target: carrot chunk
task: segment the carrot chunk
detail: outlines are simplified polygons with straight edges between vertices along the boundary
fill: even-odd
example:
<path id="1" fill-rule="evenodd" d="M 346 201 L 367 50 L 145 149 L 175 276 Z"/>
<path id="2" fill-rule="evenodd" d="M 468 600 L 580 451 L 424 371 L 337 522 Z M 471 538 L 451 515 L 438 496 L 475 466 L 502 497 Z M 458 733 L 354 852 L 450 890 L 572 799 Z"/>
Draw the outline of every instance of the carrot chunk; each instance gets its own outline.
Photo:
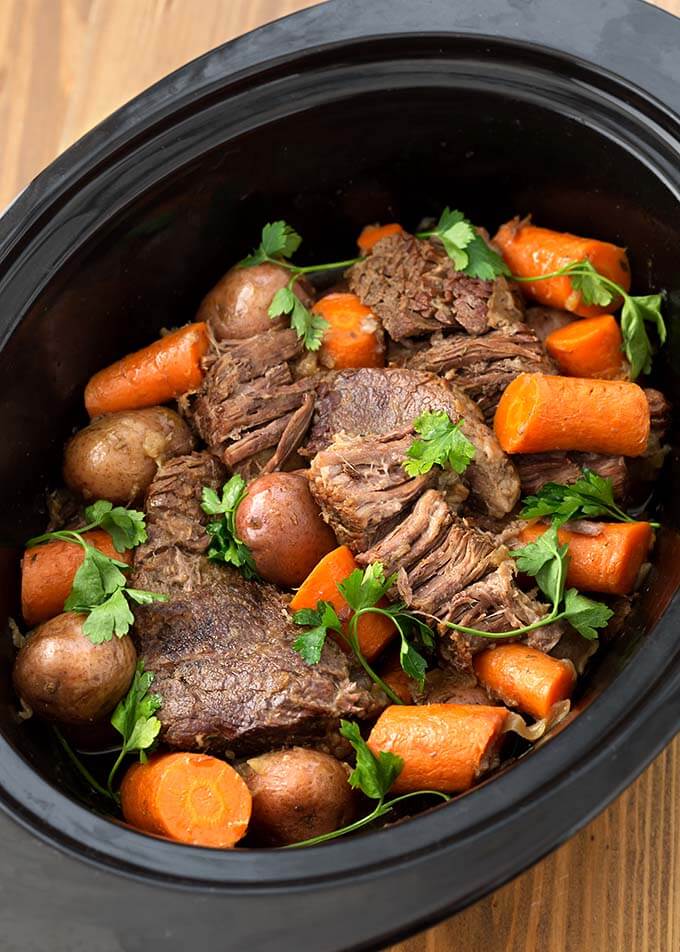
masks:
<path id="1" fill-rule="evenodd" d="M 392 787 L 393 793 L 405 793 L 423 789 L 432 789 L 450 793 L 468 790 L 483 773 L 495 765 L 508 711 L 504 708 L 480 705 L 432 704 L 419 706 L 395 705 L 385 709 L 372 729 L 368 743 L 373 752 L 388 751 L 400 756 L 404 762 L 404 767 Z"/>
<path id="2" fill-rule="evenodd" d="M 397 223 L 391 223 L 384 225 L 368 225 L 364 227 L 359 236 L 357 243 L 360 251 L 364 256 L 370 251 L 378 241 L 395 234 L 404 234 L 403 229 L 401 225 Z"/>
<path id="3" fill-rule="evenodd" d="M 219 848 L 232 848 L 246 833 L 251 814 L 252 798 L 246 783 L 230 765 L 214 757 L 190 752 L 178 752 L 157 755 L 144 764 L 137 763 L 128 769 L 120 789 L 122 813 L 127 822 L 144 832 L 160 835 L 182 843 Z"/>
<path id="4" fill-rule="evenodd" d="M 624 376 L 625 364 L 622 349 L 622 336 L 618 323 L 612 315 L 603 316 L 578 320 L 552 332 L 545 340 L 546 349 L 563 374 L 576 377 L 614 379 Z"/>
<path id="5" fill-rule="evenodd" d="M 385 352 L 384 337 L 380 324 L 370 309 L 362 304 L 356 295 L 349 293 L 332 293 L 321 298 L 313 305 L 313 312 L 323 317 L 329 325 L 324 332 L 320 353 L 321 364 L 326 367 L 337 370 L 350 368 L 373 367 L 383 367 L 385 362 Z"/>
<path id="6" fill-rule="evenodd" d="M 501 226 L 494 239 L 511 271 L 519 277 L 530 277 L 554 272 L 575 261 L 588 260 L 598 272 L 618 284 L 627 292 L 630 288 L 630 267 L 624 249 L 608 242 L 584 238 L 535 226 L 528 222 L 520 222 L 515 219 Z M 618 306 L 616 300 L 606 307 L 585 304 L 579 292 L 575 291 L 569 277 L 565 276 L 521 284 L 525 293 L 546 306 L 564 309 L 583 317 L 594 317 Z"/>
<path id="7" fill-rule="evenodd" d="M 21 562 L 21 593 L 22 613 L 26 623 L 32 627 L 63 613 L 64 603 L 70 593 L 75 575 L 84 560 L 84 550 L 78 543 L 57 540 L 26 549 Z M 132 554 L 128 552 L 121 553 L 117 552 L 108 533 L 101 530 L 93 530 L 83 533 L 84 540 L 108 556 L 130 563 Z"/>
<path id="8" fill-rule="evenodd" d="M 401 665 L 398 651 L 390 649 L 387 659 L 381 659 L 381 665 L 377 672 L 381 678 L 403 703 L 411 705 L 414 699 L 413 690 L 418 688 L 417 682 L 406 674 Z"/>
<path id="9" fill-rule="evenodd" d="M 333 606 L 341 621 L 346 624 L 352 613 L 349 606 L 337 588 L 338 583 L 343 582 L 358 566 L 348 546 L 340 546 L 329 553 L 320 561 L 300 587 L 290 602 L 290 610 L 294 612 L 304 608 L 315 609 L 319 600 L 327 601 Z M 385 616 L 370 613 L 362 616 L 357 623 L 357 634 L 360 650 L 369 662 L 376 658 L 396 633 L 396 629 L 392 621 Z M 340 646 L 345 647 L 343 641 Z"/>
<path id="10" fill-rule="evenodd" d="M 85 404 L 90 417 L 118 411 L 142 408 L 162 404 L 182 394 L 195 389 L 200 385 L 203 375 L 200 363 L 208 348 L 209 342 L 205 323 L 194 323 L 170 333 L 146 347 L 126 356 L 95 374 L 85 387 Z"/>
<path id="11" fill-rule="evenodd" d="M 483 651 L 474 657 L 473 666 L 478 678 L 491 694 L 508 706 L 516 707 L 538 719 L 548 717 L 554 704 L 570 697 L 576 680 L 573 664 L 554 658 L 534 648 L 520 644 L 510 644 Z"/>
<path id="12" fill-rule="evenodd" d="M 586 591 L 622 595 L 630 593 L 633 589 L 642 565 L 646 560 L 654 539 L 652 527 L 646 522 L 628 523 L 597 523 L 599 531 L 596 535 L 580 533 L 563 528 L 558 530 L 558 539 L 561 544 L 569 544 L 569 563 L 567 573 L 567 585 Z M 520 534 L 520 542 L 525 544 L 536 540 L 547 528 L 542 524 L 526 525 Z"/>
<path id="13" fill-rule="evenodd" d="M 559 450 L 570 450 L 639 457 L 646 451 L 650 429 L 650 411 L 644 391 L 633 382 L 623 381 L 586 379 L 546 375 L 537 373 L 522 373 L 512 381 L 501 396 L 494 419 L 494 428 L 502 449 L 508 453 L 534 453 Z"/>

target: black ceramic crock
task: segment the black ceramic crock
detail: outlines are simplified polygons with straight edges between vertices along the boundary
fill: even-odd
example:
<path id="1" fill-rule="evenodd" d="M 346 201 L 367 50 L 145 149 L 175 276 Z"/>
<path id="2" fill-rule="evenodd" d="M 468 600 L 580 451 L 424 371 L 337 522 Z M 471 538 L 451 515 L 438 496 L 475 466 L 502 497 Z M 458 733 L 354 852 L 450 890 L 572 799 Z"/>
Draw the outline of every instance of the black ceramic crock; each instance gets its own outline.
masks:
<path id="1" fill-rule="evenodd" d="M 598 236 L 629 246 L 636 290 L 667 288 L 669 321 L 680 302 L 680 119 L 680 21 L 634 0 L 339 0 L 271 24 L 191 63 L 130 103 L 72 147 L 33 182 L 0 219 L 0 397 L 3 614 L 17 614 L 17 556 L 23 540 L 41 526 L 43 489 L 57 478 L 60 447 L 73 426 L 83 422 L 82 389 L 93 370 L 154 337 L 159 328 L 190 320 L 204 291 L 256 242 L 261 223 L 283 216 L 305 235 L 305 259 L 346 257 L 363 223 L 398 219 L 408 226 L 450 203 L 491 228 L 518 211 L 552 226 Z M 394 827 L 310 850 L 222 852 L 189 848 L 142 836 L 94 813 L 39 725 L 17 723 L 9 681 L 12 647 L 4 639 L 0 668 L 0 893 L 5 947 L 61 952 L 87 946 L 90 952 L 178 952 L 189 948 L 324 951 L 378 946 L 459 910 L 534 862 L 588 821 L 626 786 L 676 732 L 680 719 L 680 553 L 673 453 L 658 488 L 662 521 L 656 564 L 626 635 L 598 656 L 579 702 L 580 714 L 554 738 L 469 795 Z M 679 342 L 673 333 L 659 381 L 679 401 L 680 390 L 671 362 Z"/>

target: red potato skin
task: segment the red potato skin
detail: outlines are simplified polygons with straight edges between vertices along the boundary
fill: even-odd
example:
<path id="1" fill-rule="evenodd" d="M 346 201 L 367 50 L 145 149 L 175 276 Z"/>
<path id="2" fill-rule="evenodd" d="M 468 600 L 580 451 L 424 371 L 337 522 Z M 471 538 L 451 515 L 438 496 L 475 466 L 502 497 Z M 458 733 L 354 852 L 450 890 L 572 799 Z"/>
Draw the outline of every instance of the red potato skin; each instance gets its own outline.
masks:
<path id="1" fill-rule="evenodd" d="M 236 266 L 228 271 L 202 301 L 195 320 L 208 324 L 217 340 L 230 339 L 243 339 L 265 332 L 273 326 L 286 326 L 287 320 L 283 317 L 271 319 L 267 311 L 276 292 L 287 285 L 290 279 L 290 271 L 277 265 L 267 262 L 246 268 Z M 312 303 L 311 287 L 306 282 L 297 281 L 293 290 L 307 307 Z"/>
<path id="2" fill-rule="evenodd" d="M 69 612 L 57 616 L 35 629 L 18 652 L 13 669 L 13 681 L 16 692 L 35 714 L 48 720 L 76 726 L 95 724 L 110 713 L 129 687 L 136 666 L 136 653 L 131 637 L 114 638 L 99 645 L 93 645 L 81 630 L 86 615 Z"/>
<path id="3" fill-rule="evenodd" d="M 67 486 L 87 501 L 105 499 L 115 504 L 128 505 L 140 499 L 156 474 L 158 464 L 171 457 L 188 453 L 193 449 L 194 439 L 185 421 L 173 410 L 161 406 L 111 413 L 97 418 L 70 439 L 64 450 L 63 476 Z"/>
<path id="4" fill-rule="evenodd" d="M 323 520 L 318 506 L 312 497 L 306 477 L 298 473 L 279 472 L 260 476 L 250 483 L 246 496 L 237 509 L 235 522 L 237 535 L 250 548 L 258 573 L 266 580 L 287 588 L 300 585 L 318 562 L 337 545 L 334 533 Z"/>
<path id="5" fill-rule="evenodd" d="M 253 798 L 249 833 L 262 845 L 280 847 L 334 831 L 352 822 L 356 815 L 356 800 L 348 781 L 350 770 L 348 765 L 321 751 L 295 747 L 288 750 L 274 751 L 248 760 L 237 768 L 249 788 Z"/>

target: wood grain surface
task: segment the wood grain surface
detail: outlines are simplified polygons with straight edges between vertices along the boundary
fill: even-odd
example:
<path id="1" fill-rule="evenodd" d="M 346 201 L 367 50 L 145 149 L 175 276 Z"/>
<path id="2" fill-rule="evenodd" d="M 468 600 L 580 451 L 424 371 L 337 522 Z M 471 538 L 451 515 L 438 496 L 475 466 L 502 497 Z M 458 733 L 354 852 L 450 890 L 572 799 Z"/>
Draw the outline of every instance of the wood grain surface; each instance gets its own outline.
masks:
<path id="1" fill-rule="evenodd" d="M 211 48 L 269 20 L 313 4 L 304 0 L 0 0 L 0 209 L 50 161 L 102 118 L 164 75 Z M 518 879 L 451 920 L 394 947 L 391 952 L 676 952 L 680 949 L 680 810 L 679 793 L 680 745 L 679 737 L 619 800 L 567 844 Z M 680 0 L 665 0 L 660 5 L 680 15 Z"/>

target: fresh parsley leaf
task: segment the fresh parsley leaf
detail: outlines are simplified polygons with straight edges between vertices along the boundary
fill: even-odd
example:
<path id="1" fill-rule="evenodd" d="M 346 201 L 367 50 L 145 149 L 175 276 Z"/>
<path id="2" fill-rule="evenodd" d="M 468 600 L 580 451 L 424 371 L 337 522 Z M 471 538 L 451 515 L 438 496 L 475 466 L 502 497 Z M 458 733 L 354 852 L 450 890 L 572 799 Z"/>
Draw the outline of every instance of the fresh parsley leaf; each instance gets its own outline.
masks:
<path id="1" fill-rule="evenodd" d="M 540 589 L 555 606 L 559 605 L 564 593 L 568 554 L 568 546 L 559 544 L 556 525 L 551 525 L 535 542 L 529 543 L 510 553 L 516 561 L 519 570 L 535 578 Z"/>
<path id="2" fill-rule="evenodd" d="M 378 800 L 383 799 L 403 769 L 404 763 L 402 758 L 389 752 L 382 751 L 376 756 L 371 750 L 361 736 L 358 724 L 341 719 L 340 726 L 340 734 L 350 742 L 356 753 L 356 766 L 350 775 L 349 782 L 352 787 L 360 790 L 370 798 Z"/>
<path id="3" fill-rule="evenodd" d="M 71 591 L 64 604 L 65 611 L 88 611 L 100 604 L 118 589 L 125 586 L 126 578 L 120 570 L 129 568 L 126 563 L 110 558 L 91 545 L 84 543 L 84 561 L 75 574 Z"/>
<path id="4" fill-rule="evenodd" d="M 269 318 L 274 318 L 284 315 L 290 315 L 291 326 L 307 350 L 312 351 L 318 350 L 322 344 L 323 335 L 329 324 L 324 318 L 307 309 L 290 287 L 285 287 L 278 290 L 274 296 L 268 310 Z"/>
<path id="5" fill-rule="evenodd" d="M 424 685 L 425 675 L 428 667 L 426 659 L 420 654 L 413 644 L 409 642 L 402 632 L 401 636 L 399 660 L 401 668 L 407 675 L 415 680 L 421 689 Z"/>
<path id="6" fill-rule="evenodd" d="M 572 286 L 581 296 L 585 305 L 609 306 L 615 297 L 606 279 L 604 279 L 587 258 L 579 261 L 573 262 L 564 269 L 565 273 L 569 274 Z"/>
<path id="7" fill-rule="evenodd" d="M 457 270 L 469 276 L 491 281 L 499 275 L 510 275 L 510 270 L 499 253 L 488 245 L 482 236 L 478 234 L 471 222 L 459 210 L 452 210 L 447 207 L 443 211 L 435 228 L 417 234 L 418 238 L 437 237 L 441 241 L 449 257 Z"/>
<path id="8" fill-rule="evenodd" d="M 284 221 L 281 220 L 265 224 L 262 230 L 260 244 L 253 252 L 239 263 L 239 267 L 250 267 L 273 259 L 290 258 L 300 246 L 302 240 L 299 234 L 289 225 Z"/>
<path id="9" fill-rule="evenodd" d="M 124 591 L 126 596 L 141 605 L 147 605 L 157 601 L 167 601 L 169 597 L 160 593 L 156 593 L 144 590 L 139 590 L 126 587 Z"/>
<path id="10" fill-rule="evenodd" d="M 425 411 L 414 422 L 414 429 L 423 438 L 414 440 L 407 452 L 403 467 L 409 476 L 415 477 L 429 472 L 434 465 L 450 469 L 459 474 L 463 474 L 475 456 L 475 447 L 461 431 L 462 420 L 454 424 L 446 411 Z"/>
<path id="11" fill-rule="evenodd" d="M 482 235 L 476 234 L 465 249 L 468 257 L 468 264 L 463 270 L 464 274 L 484 280 L 492 280 L 501 275 L 510 276 L 510 269 L 500 254 L 487 244 Z"/>
<path id="12" fill-rule="evenodd" d="M 100 644 L 111 639 L 114 633 L 118 638 L 126 635 L 134 621 L 134 617 L 130 609 L 122 588 L 117 588 L 106 600 L 91 609 L 83 625 L 83 634 L 94 644 Z"/>
<path id="13" fill-rule="evenodd" d="M 121 762 L 128 753 L 138 752 L 141 761 L 146 763 L 146 753 L 154 744 L 161 728 L 161 722 L 154 714 L 163 705 L 161 696 L 149 691 L 154 679 L 154 673 L 144 671 L 144 662 L 142 658 L 138 663 L 130 688 L 125 696 L 116 707 L 111 718 L 111 724 L 123 738 L 122 746 L 118 757 L 111 770 L 108 780 L 108 789 L 112 793 L 113 778 Z"/>
<path id="14" fill-rule="evenodd" d="M 615 520 L 628 522 L 635 521 L 614 502 L 613 487 L 611 479 L 603 477 L 585 467 L 580 478 L 571 484 L 546 483 L 536 495 L 526 497 L 523 501 L 523 507 L 520 513 L 521 518 L 527 519 L 551 516 L 554 524 L 559 526 L 571 520 L 595 517 L 605 515 Z"/>
<path id="15" fill-rule="evenodd" d="M 338 584 L 338 589 L 354 612 L 359 612 L 365 609 L 374 607 L 386 594 L 396 580 L 396 574 L 385 577 L 384 568 L 381 562 L 373 562 L 365 568 L 363 572 L 358 567 L 343 582 Z"/>
<path id="16" fill-rule="evenodd" d="M 119 552 L 134 548 L 147 540 L 147 536 L 144 513 L 139 511 L 119 506 L 114 507 L 109 501 L 99 500 L 85 509 L 85 518 L 88 524 L 88 528 L 101 528 L 110 534 L 115 548 Z"/>
<path id="17" fill-rule="evenodd" d="M 645 326 L 645 322 L 655 325 L 661 346 L 665 343 L 667 335 L 665 323 L 661 311 L 664 295 L 660 293 L 646 296 L 625 296 L 621 316 L 621 328 L 625 354 L 631 366 L 631 376 L 634 381 L 642 372 L 646 374 L 651 371 L 652 357 L 652 346 Z"/>
<path id="18" fill-rule="evenodd" d="M 232 565 L 240 569 L 245 578 L 255 578 L 257 574 L 254 560 L 248 547 L 237 537 L 235 523 L 236 510 L 246 494 L 246 482 L 239 474 L 235 474 L 223 487 L 221 497 L 211 487 L 203 487 L 201 507 L 206 514 L 213 516 L 221 516 L 219 520 L 208 523 L 206 529 L 212 540 L 207 554 L 210 559 Z"/>
<path id="19" fill-rule="evenodd" d="M 308 630 L 299 636 L 293 643 L 293 649 L 298 652 L 305 662 L 310 665 L 314 665 L 319 662 L 329 629 L 342 634 L 342 625 L 334 608 L 329 602 L 319 601 L 316 609 L 302 609 L 294 613 L 293 620 L 296 625 L 309 626 Z"/>
<path id="20" fill-rule="evenodd" d="M 604 604 L 593 600 L 582 595 L 575 589 L 570 589 L 566 591 L 563 613 L 568 622 L 575 628 L 580 635 L 589 640 L 593 640 L 598 637 L 596 629 L 600 629 L 605 627 L 613 615 L 613 611 Z"/>
<path id="21" fill-rule="evenodd" d="M 468 264 L 469 259 L 465 250 L 475 235 L 474 229 L 461 212 L 456 210 L 451 210 L 447 207 L 443 212 L 432 234 L 439 238 L 457 270 L 462 271 Z"/>

